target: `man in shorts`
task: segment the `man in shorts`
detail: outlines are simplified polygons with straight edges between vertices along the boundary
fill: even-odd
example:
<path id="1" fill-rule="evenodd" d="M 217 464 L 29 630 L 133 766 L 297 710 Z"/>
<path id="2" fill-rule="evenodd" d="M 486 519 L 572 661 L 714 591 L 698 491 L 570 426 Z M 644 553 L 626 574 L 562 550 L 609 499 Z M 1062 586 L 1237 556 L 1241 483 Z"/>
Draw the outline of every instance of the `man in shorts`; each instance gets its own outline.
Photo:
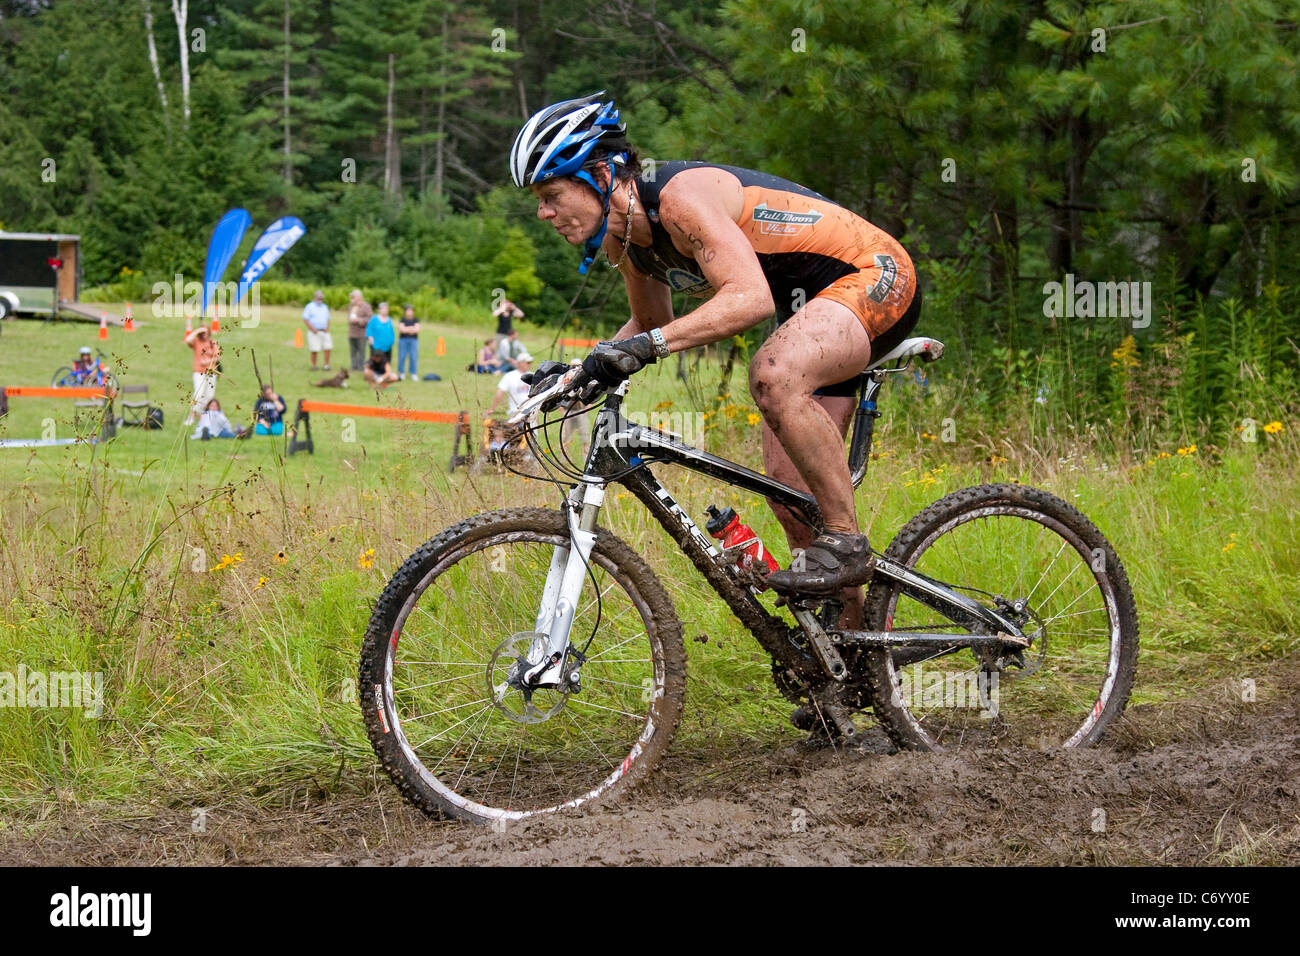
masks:
<path id="1" fill-rule="evenodd" d="M 330 318 L 329 310 L 323 300 L 323 291 L 318 289 L 314 294 L 313 300 L 305 306 L 302 316 L 303 321 L 307 328 L 306 336 L 312 371 L 317 371 L 317 352 L 324 352 L 324 370 L 329 372 L 332 347 L 332 339 L 328 330 Z"/>

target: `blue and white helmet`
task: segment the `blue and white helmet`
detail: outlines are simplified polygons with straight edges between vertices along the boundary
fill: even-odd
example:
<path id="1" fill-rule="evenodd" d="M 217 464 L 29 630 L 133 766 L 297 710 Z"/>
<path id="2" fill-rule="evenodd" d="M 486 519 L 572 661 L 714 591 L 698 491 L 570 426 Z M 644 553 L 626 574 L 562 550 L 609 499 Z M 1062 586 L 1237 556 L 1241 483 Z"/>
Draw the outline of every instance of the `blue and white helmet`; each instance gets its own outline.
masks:
<path id="1" fill-rule="evenodd" d="M 510 160 L 513 182 L 521 188 L 558 177 L 576 175 L 587 165 L 598 144 L 605 153 L 618 153 L 626 149 L 625 125 L 619 122 L 619 114 L 613 101 L 602 102 L 605 90 L 589 96 L 555 103 L 535 113 L 520 130 L 512 147 Z"/>
<path id="2" fill-rule="evenodd" d="M 511 173 L 516 186 L 524 187 L 571 175 L 593 188 L 601 199 L 604 217 L 598 230 L 586 240 L 579 272 L 585 275 L 599 250 L 607 229 L 611 193 L 616 177 L 613 165 L 627 162 L 626 130 L 613 101 L 602 102 L 605 90 L 589 96 L 556 103 L 535 113 L 518 133 L 511 151 Z M 590 172 L 601 162 L 609 164 L 609 186 L 602 186 Z"/>

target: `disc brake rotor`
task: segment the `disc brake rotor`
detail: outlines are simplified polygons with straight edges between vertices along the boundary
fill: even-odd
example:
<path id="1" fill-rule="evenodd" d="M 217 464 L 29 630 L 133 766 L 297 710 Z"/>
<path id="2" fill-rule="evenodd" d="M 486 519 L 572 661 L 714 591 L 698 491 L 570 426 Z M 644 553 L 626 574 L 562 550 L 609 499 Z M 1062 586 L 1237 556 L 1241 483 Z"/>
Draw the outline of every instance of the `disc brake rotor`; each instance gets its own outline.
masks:
<path id="1" fill-rule="evenodd" d="M 547 721 L 563 709 L 567 701 L 568 694 L 554 687 L 524 687 L 522 680 L 523 673 L 534 665 L 529 662 L 530 652 L 538 642 L 543 646 L 547 640 L 547 635 L 531 632 L 520 632 L 505 639 L 494 652 L 486 670 L 487 691 L 493 706 L 511 721 L 527 724 Z"/>

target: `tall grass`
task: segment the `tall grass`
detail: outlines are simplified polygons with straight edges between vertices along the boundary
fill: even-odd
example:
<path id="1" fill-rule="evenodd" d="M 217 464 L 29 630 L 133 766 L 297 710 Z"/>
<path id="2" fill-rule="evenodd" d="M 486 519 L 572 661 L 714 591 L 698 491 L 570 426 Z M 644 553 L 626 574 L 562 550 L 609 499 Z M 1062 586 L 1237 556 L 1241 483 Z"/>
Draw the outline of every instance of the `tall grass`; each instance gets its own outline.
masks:
<path id="1" fill-rule="evenodd" d="M 4 452 L 0 469 L 0 669 L 102 671 L 107 709 L 98 720 L 74 710 L 0 708 L 0 805 L 20 819 L 38 818 L 55 801 L 82 803 L 160 801 L 198 807 L 238 796 L 276 804 L 304 785 L 329 794 L 373 785 L 375 764 L 355 705 L 357 656 L 370 608 L 390 574 L 422 541 L 471 513 L 509 505 L 555 506 L 553 487 L 503 474 L 446 474 L 451 430 L 397 422 L 366 425 L 365 440 L 346 445 L 328 424 L 317 429 L 317 455 L 286 459 L 278 443 L 191 443 L 170 424 L 166 432 L 125 434 L 107 446 Z M 1297 650 L 1300 614 L 1300 527 L 1290 518 L 1300 506 L 1295 365 L 1283 318 L 1295 301 L 1281 293 L 1262 302 L 1179 305 L 1152 339 L 1069 339 L 1053 350 L 984 351 L 972 330 L 944 330 L 941 312 L 919 330 L 948 340 L 949 359 L 891 381 L 883 394 L 870 472 L 858 494 L 861 522 L 880 549 L 914 512 L 947 491 L 983 481 L 1014 480 L 1045 487 L 1084 510 L 1114 544 L 1134 583 L 1143 633 L 1135 703 L 1175 700 L 1225 676 L 1244 677 Z M 684 623 L 691 670 L 680 747 L 729 735 L 782 733 L 786 708 L 771 686 L 769 661 L 633 499 L 614 490 L 602 519 L 660 573 Z M 628 409 L 709 411 L 706 445 L 731 459 L 758 466 L 760 427 L 752 422 L 742 356 L 724 382 L 715 355 L 683 383 L 671 361 L 638 375 Z M 761 500 L 668 468 L 661 476 L 692 514 L 729 503 L 785 559 L 781 530 Z M 417 407 L 485 407 L 495 384 L 461 374 L 420 393 L 350 394 L 349 401 L 405 401 Z M 167 330 L 146 349 L 147 327 L 125 357 L 135 375 L 164 376 L 186 353 Z M 296 315 L 269 313 L 258 348 L 282 348 Z M 0 353 L 0 372 L 22 382 L 12 353 Z M 305 386 L 308 374 L 281 372 Z"/>

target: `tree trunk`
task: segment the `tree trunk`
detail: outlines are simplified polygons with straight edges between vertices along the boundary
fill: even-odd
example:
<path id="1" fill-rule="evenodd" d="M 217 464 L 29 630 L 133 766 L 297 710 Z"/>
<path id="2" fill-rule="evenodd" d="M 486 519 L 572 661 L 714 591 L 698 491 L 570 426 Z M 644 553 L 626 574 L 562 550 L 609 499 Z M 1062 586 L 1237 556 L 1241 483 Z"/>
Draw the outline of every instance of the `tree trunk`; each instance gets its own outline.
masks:
<path id="1" fill-rule="evenodd" d="M 283 116 L 284 138 L 283 151 L 284 155 L 283 166 L 283 176 L 287 195 L 292 185 L 290 96 L 291 15 L 290 0 L 284 0 L 284 15 L 283 19 L 284 35 L 283 84 Z"/>
<path id="2" fill-rule="evenodd" d="M 170 120 L 165 90 L 161 77 L 160 70 L 154 38 L 152 30 L 153 24 L 151 5 L 151 0 L 142 0 L 148 48 L 149 59 L 160 99 L 164 124 L 168 138 L 170 139 Z"/>
<path id="3" fill-rule="evenodd" d="M 188 0 L 171 0 L 171 7 L 178 31 L 184 125 L 187 130 L 190 118 L 189 91 L 190 87 L 190 76 L 188 62 L 187 22 Z"/>
<path id="4" fill-rule="evenodd" d="M 394 195 L 400 191 L 400 173 L 397 147 L 394 130 L 394 112 L 393 108 L 395 81 L 395 54 L 389 53 L 388 58 L 388 85 L 386 110 L 387 120 L 384 187 L 385 191 Z"/>
<path id="5" fill-rule="evenodd" d="M 448 50 L 448 13 L 444 7 L 442 26 L 439 72 L 440 76 L 435 147 L 434 184 L 435 195 L 442 197 L 444 188 L 446 123 L 446 100 L 447 92 L 446 69 Z"/>

